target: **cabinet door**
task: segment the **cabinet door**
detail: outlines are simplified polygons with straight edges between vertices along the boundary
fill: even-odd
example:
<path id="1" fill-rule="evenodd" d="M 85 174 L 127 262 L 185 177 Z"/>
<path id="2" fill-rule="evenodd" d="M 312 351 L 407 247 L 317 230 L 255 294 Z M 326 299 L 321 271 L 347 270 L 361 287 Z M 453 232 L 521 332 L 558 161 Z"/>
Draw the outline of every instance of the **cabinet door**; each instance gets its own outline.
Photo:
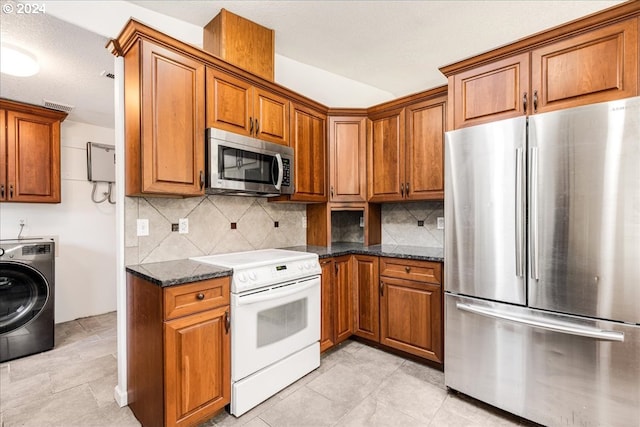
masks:
<path id="1" fill-rule="evenodd" d="M 264 140 L 284 145 L 289 145 L 289 135 L 290 131 L 289 124 L 289 101 L 285 98 L 263 89 L 258 88 L 254 88 L 254 106 L 253 110 L 254 130 L 255 137 Z"/>
<path id="2" fill-rule="evenodd" d="M 230 402 L 230 336 L 227 324 L 229 306 L 224 306 L 219 308 L 165 323 L 165 388 L 165 422 L 166 426 L 196 425 L 210 416 Z"/>
<path id="3" fill-rule="evenodd" d="M 326 116 L 316 111 L 301 106 L 293 105 L 291 117 L 292 129 L 292 136 L 291 145 L 294 150 L 294 181 L 295 193 L 290 199 L 295 201 L 327 202 L 325 170 L 326 156 Z"/>
<path id="4" fill-rule="evenodd" d="M 529 93 L 529 53 L 524 53 L 519 55 L 500 60 L 489 64 L 468 70 L 453 76 L 453 85 L 448 86 L 453 88 L 454 129 L 524 115 L 531 110 L 531 97 Z M 523 101 L 526 93 L 527 103 L 526 109 Z"/>
<path id="5" fill-rule="evenodd" d="M 378 257 L 373 256 L 353 255 L 355 303 L 355 335 L 378 342 L 380 338 L 379 331 L 379 304 Z"/>
<path id="6" fill-rule="evenodd" d="M 6 111 L 0 108 L 0 202 L 5 201 L 8 196 L 8 192 L 7 191 L 8 187 L 6 171 L 7 160 L 6 133 L 7 128 L 6 125 Z"/>
<path id="7" fill-rule="evenodd" d="M 353 306 L 354 302 L 353 283 L 351 265 L 351 255 L 334 258 L 334 265 L 335 279 L 334 283 L 335 295 L 335 337 L 336 335 L 335 344 L 339 343 L 347 339 L 353 334 L 354 328 L 354 315 Z"/>
<path id="8" fill-rule="evenodd" d="M 366 117 L 329 117 L 329 158 L 330 202 L 366 202 Z"/>
<path id="9" fill-rule="evenodd" d="M 548 45 L 532 51 L 532 90 L 537 99 L 537 113 L 635 96 L 638 92 L 638 22 L 636 18 L 604 27 L 572 38 Z"/>
<path id="10" fill-rule="evenodd" d="M 404 109 L 385 113 L 372 118 L 371 136 L 367 147 L 368 198 L 369 202 L 380 202 L 402 200 L 404 196 L 404 150 L 405 128 Z"/>
<path id="11" fill-rule="evenodd" d="M 406 137 L 405 170 L 406 177 L 405 192 L 407 199 L 414 200 L 444 199 L 444 132 L 446 128 L 446 118 L 447 108 L 446 95 L 437 99 L 426 101 L 407 107 L 406 119 L 407 123 Z"/>
<path id="12" fill-rule="evenodd" d="M 147 193 L 185 195 L 195 196 L 204 194 L 204 184 L 205 92 L 205 68 L 204 64 L 168 49 L 143 41 L 142 46 L 142 89 L 141 93 L 142 113 L 142 163 L 142 176 L 141 193 Z"/>
<path id="13" fill-rule="evenodd" d="M 382 277 L 381 282 L 380 314 L 381 330 L 380 343 L 439 363 L 443 363 L 442 342 L 442 315 L 441 308 L 442 300 L 441 287 L 437 285 L 392 278 Z"/>
<path id="14" fill-rule="evenodd" d="M 334 346 L 335 344 L 335 328 L 334 323 L 335 315 L 334 315 L 336 306 L 335 303 L 333 283 L 334 267 L 333 259 L 325 259 L 320 261 L 322 271 L 321 282 L 321 326 L 320 351 L 322 352 Z"/>
<path id="15" fill-rule="evenodd" d="M 249 136 L 253 130 L 251 124 L 251 117 L 253 106 L 253 93 L 251 85 L 246 81 L 238 79 L 216 69 L 207 68 L 206 73 L 206 127 L 213 127 Z"/>
<path id="16" fill-rule="evenodd" d="M 6 164 L 7 170 L 5 196 L 5 201 L 22 202 L 60 203 L 61 199 L 60 184 L 60 120 L 17 111 L 7 111 L 6 118 L 7 133 L 6 148 Z"/>

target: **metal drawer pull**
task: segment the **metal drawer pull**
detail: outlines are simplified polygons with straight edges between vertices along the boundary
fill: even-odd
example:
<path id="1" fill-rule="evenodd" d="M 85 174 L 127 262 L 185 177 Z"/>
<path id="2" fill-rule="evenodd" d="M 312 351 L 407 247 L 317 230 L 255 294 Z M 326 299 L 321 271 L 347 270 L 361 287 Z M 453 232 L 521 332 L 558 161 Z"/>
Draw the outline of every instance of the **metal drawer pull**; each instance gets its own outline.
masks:
<path id="1" fill-rule="evenodd" d="M 405 266 L 405 269 L 406 273 L 410 273 L 411 269 L 411 267 L 407 266 Z"/>
<path id="2" fill-rule="evenodd" d="M 205 297 L 206 296 L 202 293 L 198 293 L 197 295 L 197 299 L 199 300 L 203 300 Z"/>

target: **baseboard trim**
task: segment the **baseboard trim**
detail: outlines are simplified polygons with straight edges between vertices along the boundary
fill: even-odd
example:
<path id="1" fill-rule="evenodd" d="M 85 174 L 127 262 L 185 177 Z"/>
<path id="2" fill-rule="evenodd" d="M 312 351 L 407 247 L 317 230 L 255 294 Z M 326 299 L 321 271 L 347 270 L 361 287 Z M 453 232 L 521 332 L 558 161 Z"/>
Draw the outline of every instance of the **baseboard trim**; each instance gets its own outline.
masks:
<path id="1" fill-rule="evenodd" d="M 128 396 L 126 391 L 122 391 L 119 386 L 118 384 L 114 389 L 114 396 L 116 403 L 120 406 L 118 407 L 123 407 L 128 405 Z"/>

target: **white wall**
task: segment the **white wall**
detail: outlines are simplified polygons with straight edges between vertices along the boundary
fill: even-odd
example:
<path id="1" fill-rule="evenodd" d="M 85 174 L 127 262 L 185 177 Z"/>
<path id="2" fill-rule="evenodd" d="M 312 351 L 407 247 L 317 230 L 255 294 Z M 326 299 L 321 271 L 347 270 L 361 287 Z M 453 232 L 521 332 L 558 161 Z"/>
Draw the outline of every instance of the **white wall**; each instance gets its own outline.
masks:
<path id="1" fill-rule="evenodd" d="M 61 204 L 1 203 L 0 208 L 0 238 L 4 239 L 17 237 L 20 219 L 25 219 L 27 224 L 23 232 L 22 237 L 39 236 L 57 236 L 57 249 L 55 283 L 56 301 L 55 308 L 56 324 L 78 318 L 116 310 L 116 277 L 115 208 L 108 203 L 96 204 L 91 201 L 92 186 L 87 180 L 86 157 L 86 145 L 87 141 L 114 144 L 114 130 L 65 120 L 61 126 Z"/>

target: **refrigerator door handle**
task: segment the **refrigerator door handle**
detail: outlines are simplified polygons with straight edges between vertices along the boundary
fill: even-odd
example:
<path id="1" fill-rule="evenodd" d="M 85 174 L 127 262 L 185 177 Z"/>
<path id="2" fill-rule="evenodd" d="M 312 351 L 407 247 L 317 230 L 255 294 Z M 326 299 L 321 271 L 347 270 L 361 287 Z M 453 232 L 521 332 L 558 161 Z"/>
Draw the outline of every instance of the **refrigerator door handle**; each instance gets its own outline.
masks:
<path id="1" fill-rule="evenodd" d="M 620 342 L 624 342 L 624 333 L 614 331 L 610 331 L 594 328 L 574 325 L 568 322 L 563 322 L 557 321 L 551 322 L 547 322 L 494 310 L 489 308 L 472 305 L 458 302 L 456 305 L 457 309 L 468 312 L 492 318 L 496 318 L 540 329 L 556 332 L 602 340 Z"/>
<path id="2" fill-rule="evenodd" d="M 516 277 L 523 277 L 524 273 L 524 204 L 524 180 L 523 157 L 523 148 L 516 148 L 516 166 L 515 173 L 516 177 L 515 206 L 515 251 L 516 273 Z"/>
<path id="3" fill-rule="evenodd" d="M 539 280 L 538 249 L 538 167 L 538 148 L 534 147 L 531 150 L 530 186 L 530 195 L 529 199 L 530 207 L 530 237 L 529 241 L 530 247 L 531 277 L 535 280 Z"/>

